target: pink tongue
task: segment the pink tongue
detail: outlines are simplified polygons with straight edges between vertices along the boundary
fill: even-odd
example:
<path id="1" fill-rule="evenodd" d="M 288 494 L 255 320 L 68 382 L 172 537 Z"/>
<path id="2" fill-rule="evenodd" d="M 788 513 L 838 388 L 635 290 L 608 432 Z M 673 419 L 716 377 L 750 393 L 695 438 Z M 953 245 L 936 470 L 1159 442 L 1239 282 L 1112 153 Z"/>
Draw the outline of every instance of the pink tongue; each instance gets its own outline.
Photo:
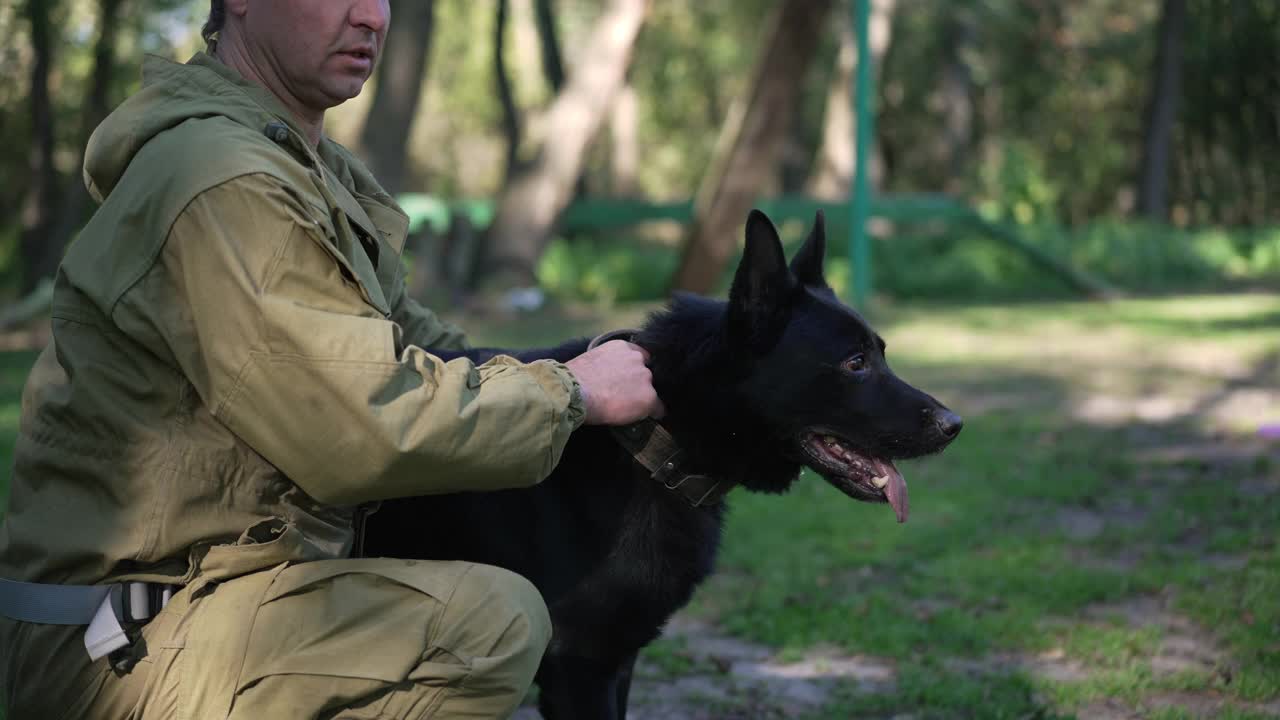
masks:
<path id="1" fill-rule="evenodd" d="M 891 462 L 876 459 L 877 472 L 888 477 L 888 482 L 883 489 L 889 502 L 893 508 L 899 523 L 906 523 L 909 512 L 909 506 L 906 482 L 901 474 Z"/>

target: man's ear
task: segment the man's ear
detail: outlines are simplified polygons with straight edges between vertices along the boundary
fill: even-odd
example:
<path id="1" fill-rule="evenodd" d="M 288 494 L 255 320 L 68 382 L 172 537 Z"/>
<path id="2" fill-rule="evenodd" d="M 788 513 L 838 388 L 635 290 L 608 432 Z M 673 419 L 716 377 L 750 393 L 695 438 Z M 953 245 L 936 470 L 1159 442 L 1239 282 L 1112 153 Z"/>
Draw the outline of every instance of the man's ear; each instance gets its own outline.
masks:
<path id="1" fill-rule="evenodd" d="M 737 269 L 729 296 L 728 319 L 730 338 L 734 343 L 759 352 L 767 350 L 777 341 L 789 315 L 791 293 L 796 281 L 787 266 L 780 239 L 771 221 L 760 211 L 752 210 L 746 224 L 744 255 Z"/>
<path id="2" fill-rule="evenodd" d="M 790 267 L 797 280 L 804 285 L 819 288 L 828 288 L 824 275 L 823 268 L 825 253 L 825 220 L 823 210 L 818 210 L 815 217 L 813 228 L 800 249 L 792 260 Z"/>

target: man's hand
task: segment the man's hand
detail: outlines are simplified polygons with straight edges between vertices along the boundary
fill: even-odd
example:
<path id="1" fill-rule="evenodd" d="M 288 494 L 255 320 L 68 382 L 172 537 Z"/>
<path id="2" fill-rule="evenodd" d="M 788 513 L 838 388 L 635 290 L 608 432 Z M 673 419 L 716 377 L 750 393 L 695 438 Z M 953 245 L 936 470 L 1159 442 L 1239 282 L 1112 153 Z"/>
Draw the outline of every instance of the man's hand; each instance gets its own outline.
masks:
<path id="1" fill-rule="evenodd" d="M 614 340 L 600 345 L 567 362 L 566 365 L 580 383 L 586 407 L 585 424 L 614 425 L 625 425 L 647 417 L 661 418 L 665 410 L 652 385 L 652 373 L 646 365 L 649 355 L 642 347 L 629 342 Z"/>

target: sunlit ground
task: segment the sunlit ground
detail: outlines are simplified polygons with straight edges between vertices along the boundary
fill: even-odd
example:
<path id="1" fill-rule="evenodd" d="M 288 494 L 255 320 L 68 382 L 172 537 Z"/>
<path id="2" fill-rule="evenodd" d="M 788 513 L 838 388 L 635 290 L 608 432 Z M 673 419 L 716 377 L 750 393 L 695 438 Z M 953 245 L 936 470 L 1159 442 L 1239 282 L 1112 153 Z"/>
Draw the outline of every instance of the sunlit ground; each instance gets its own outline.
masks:
<path id="1" fill-rule="evenodd" d="M 635 717 L 971 717 L 1275 717 L 1280 712 L 1280 445 L 1256 434 L 1262 422 L 1280 422 L 1280 295 L 1255 294 L 1089 303 L 971 306 L 906 304 L 884 307 L 875 315 L 897 372 L 966 416 L 965 433 L 941 456 L 901 465 L 911 487 L 911 520 L 900 527 L 886 507 L 853 503 L 815 477 L 806 477 L 788 497 L 734 495 L 721 566 L 671 633 L 647 650 L 633 696 Z M 562 310 L 509 321 L 461 318 L 479 344 L 532 345 L 639 323 L 647 308 Z M 0 452 L 9 466 L 21 380 L 33 354 L 0 355 Z"/>

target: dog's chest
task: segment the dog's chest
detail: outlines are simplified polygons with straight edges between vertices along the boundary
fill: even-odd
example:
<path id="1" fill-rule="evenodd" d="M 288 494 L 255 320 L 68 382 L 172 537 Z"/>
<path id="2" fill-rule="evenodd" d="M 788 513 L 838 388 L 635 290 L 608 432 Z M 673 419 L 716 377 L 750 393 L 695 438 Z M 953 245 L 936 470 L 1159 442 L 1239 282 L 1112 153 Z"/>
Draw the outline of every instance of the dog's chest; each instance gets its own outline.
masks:
<path id="1" fill-rule="evenodd" d="M 623 519 L 603 570 L 614 577 L 614 583 L 625 584 L 627 591 L 635 596 L 648 598 L 658 612 L 669 614 L 687 602 L 694 589 L 712 573 L 719 545 L 722 525 L 722 508 L 692 508 L 684 499 L 655 483 L 646 479 L 637 489 L 623 513 Z"/>

